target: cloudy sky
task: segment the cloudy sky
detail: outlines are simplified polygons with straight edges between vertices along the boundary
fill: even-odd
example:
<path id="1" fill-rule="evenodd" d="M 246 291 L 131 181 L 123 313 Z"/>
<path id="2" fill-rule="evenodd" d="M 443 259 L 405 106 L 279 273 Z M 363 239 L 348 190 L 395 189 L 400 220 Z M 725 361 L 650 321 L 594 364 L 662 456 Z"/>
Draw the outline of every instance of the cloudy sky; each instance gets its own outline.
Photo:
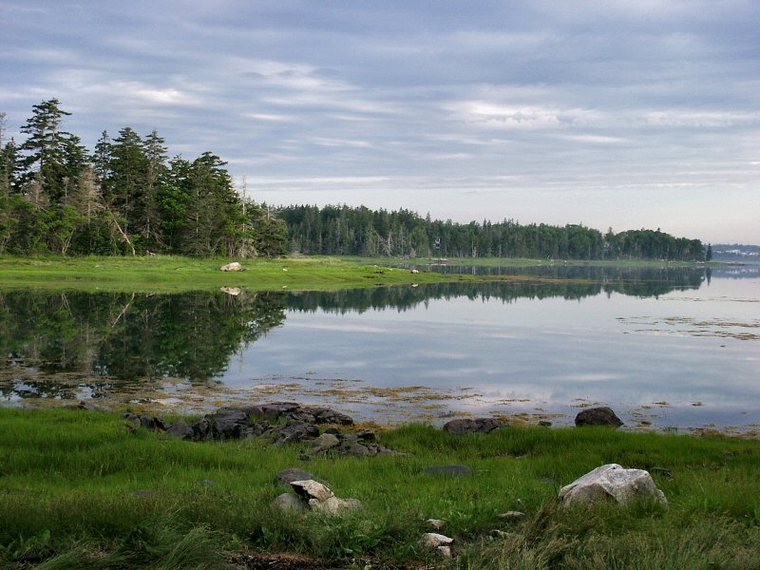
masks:
<path id="1" fill-rule="evenodd" d="M 760 4 L 757 0 L 557 0 L 450 1 L 440 0 L 327 1 L 169 0 L 0 0 L 0 111 L 6 112 L 8 133 L 17 132 L 36 103 L 55 96 L 72 115 L 64 125 L 92 147 L 101 131 L 131 126 L 144 135 L 154 128 L 165 137 L 172 153 L 192 158 L 209 149 L 220 155 L 254 200 L 272 203 L 343 203 L 393 209 L 402 207 L 457 221 L 512 218 L 521 222 L 581 223 L 604 230 L 648 227 L 714 242 L 760 243 Z"/>

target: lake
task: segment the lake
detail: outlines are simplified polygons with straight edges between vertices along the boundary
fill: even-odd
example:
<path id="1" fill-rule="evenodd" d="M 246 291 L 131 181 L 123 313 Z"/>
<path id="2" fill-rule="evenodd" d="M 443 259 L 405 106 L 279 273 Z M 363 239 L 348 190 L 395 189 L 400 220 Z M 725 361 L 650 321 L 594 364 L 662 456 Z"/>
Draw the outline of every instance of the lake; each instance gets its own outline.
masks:
<path id="1" fill-rule="evenodd" d="M 16 406 L 92 398 L 100 402 L 187 411 L 205 411 L 236 402 L 287 400 L 330 405 L 359 419 L 387 423 L 422 420 L 439 423 L 455 415 L 505 415 L 531 422 L 545 418 L 557 425 L 569 424 L 581 408 L 596 404 L 611 405 L 631 428 L 682 429 L 708 427 L 749 433 L 760 426 L 760 266 L 735 266 L 717 269 L 614 269 L 555 266 L 544 268 L 484 268 L 493 274 L 531 274 L 546 281 L 457 283 L 326 292 L 291 292 L 203 291 L 175 294 L 98 293 L 14 290 L 0 293 L 0 404 Z M 438 270 L 472 273 L 473 268 L 442 267 Z"/>

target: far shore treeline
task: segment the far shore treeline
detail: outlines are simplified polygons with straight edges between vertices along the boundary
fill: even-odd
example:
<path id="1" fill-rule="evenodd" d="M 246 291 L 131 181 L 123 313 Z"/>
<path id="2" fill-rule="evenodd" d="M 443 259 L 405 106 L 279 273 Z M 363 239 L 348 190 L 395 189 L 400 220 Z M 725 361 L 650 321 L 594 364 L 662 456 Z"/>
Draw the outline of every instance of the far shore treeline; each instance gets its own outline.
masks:
<path id="1" fill-rule="evenodd" d="M 601 231 L 581 225 L 522 225 L 512 220 L 464 224 L 430 219 L 406 210 L 390 211 L 342 206 L 291 206 L 273 210 L 237 192 L 221 158 L 209 151 L 192 160 L 177 156 L 171 159 L 164 140 L 155 130 L 143 137 L 127 126 L 112 137 L 104 130 L 92 153 L 83 146 L 79 137 L 60 128 L 67 114 L 55 98 L 33 106 L 32 115 L 20 129 L 27 137 L 22 143 L 4 139 L 4 114 L 0 112 L 0 254 L 131 255 L 152 253 L 231 257 L 276 256 L 288 253 L 373 256 L 516 257 L 575 259 L 657 259 L 701 261 L 711 257 L 699 239 L 676 238 L 659 230 Z"/>

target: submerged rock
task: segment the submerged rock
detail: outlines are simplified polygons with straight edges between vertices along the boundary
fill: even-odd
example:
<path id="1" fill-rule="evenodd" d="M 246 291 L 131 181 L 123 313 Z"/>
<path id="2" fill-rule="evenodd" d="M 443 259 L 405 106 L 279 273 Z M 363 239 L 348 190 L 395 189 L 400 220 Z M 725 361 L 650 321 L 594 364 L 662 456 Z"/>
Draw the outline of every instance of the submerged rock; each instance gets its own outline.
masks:
<path id="1" fill-rule="evenodd" d="M 559 498 L 564 505 L 591 504 L 612 499 L 622 505 L 641 500 L 653 500 L 667 506 L 667 500 L 663 492 L 657 488 L 651 476 L 647 471 L 639 469 L 626 469 L 617 464 L 608 464 L 597 468 L 561 489 L 559 493 Z"/>
<path id="2" fill-rule="evenodd" d="M 607 426 L 616 428 L 624 425 L 622 421 L 610 407 L 597 407 L 584 410 L 577 414 L 575 420 L 576 427 L 589 426 Z"/>

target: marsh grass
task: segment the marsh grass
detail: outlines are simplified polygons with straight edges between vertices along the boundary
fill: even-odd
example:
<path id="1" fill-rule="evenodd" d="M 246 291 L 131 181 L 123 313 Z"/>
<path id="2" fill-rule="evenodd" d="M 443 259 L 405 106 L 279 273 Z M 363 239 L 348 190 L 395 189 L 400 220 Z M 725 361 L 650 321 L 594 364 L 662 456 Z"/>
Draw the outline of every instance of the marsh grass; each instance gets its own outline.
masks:
<path id="1" fill-rule="evenodd" d="M 230 565 L 236 551 L 289 551 L 338 562 L 336 567 L 395 567 L 427 561 L 441 563 L 418 546 L 428 518 L 446 519 L 445 534 L 456 538 L 459 557 L 450 565 L 457 568 L 758 568 L 760 548 L 760 445 L 756 440 L 629 433 L 591 429 L 508 428 L 488 435 L 455 437 L 429 426 L 412 425 L 381 433 L 382 444 L 407 454 L 364 459 L 329 457 L 300 462 L 298 446 L 270 446 L 258 441 L 190 443 L 141 430 L 131 430 L 117 414 L 69 410 L 2 410 L 0 419 L 0 567 L 83 568 L 222 568 Z M 560 509 L 555 499 L 559 488 L 595 467 L 608 462 L 649 469 L 671 503 L 668 509 L 646 504 L 630 508 Z M 328 482 L 338 496 L 360 498 L 365 508 L 344 518 L 330 518 L 313 513 L 300 516 L 282 514 L 270 507 L 273 498 L 287 489 L 274 481 L 279 470 L 297 465 Z M 473 468 L 472 476 L 456 477 L 425 474 L 426 466 L 463 464 Z M 510 523 L 497 516 L 508 510 L 524 511 L 526 518 Z M 496 529 L 506 534 L 490 539 Z"/>
<path id="2" fill-rule="evenodd" d="M 402 284 L 473 280 L 465 276 L 446 276 L 429 272 L 413 274 L 406 270 L 375 266 L 331 257 L 294 257 L 278 259 L 252 259 L 243 261 L 246 272 L 222 272 L 218 269 L 230 259 L 203 259 L 174 256 L 128 257 L 63 257 L 59 256 L 39 257 L 22 257 L 0 256 L 0 289 L 27 288 L 45 288 L 96 291 L 163 292 L 197 290 L 224 287 L 239 287 L 251 290 L 329 290 Z"/>

